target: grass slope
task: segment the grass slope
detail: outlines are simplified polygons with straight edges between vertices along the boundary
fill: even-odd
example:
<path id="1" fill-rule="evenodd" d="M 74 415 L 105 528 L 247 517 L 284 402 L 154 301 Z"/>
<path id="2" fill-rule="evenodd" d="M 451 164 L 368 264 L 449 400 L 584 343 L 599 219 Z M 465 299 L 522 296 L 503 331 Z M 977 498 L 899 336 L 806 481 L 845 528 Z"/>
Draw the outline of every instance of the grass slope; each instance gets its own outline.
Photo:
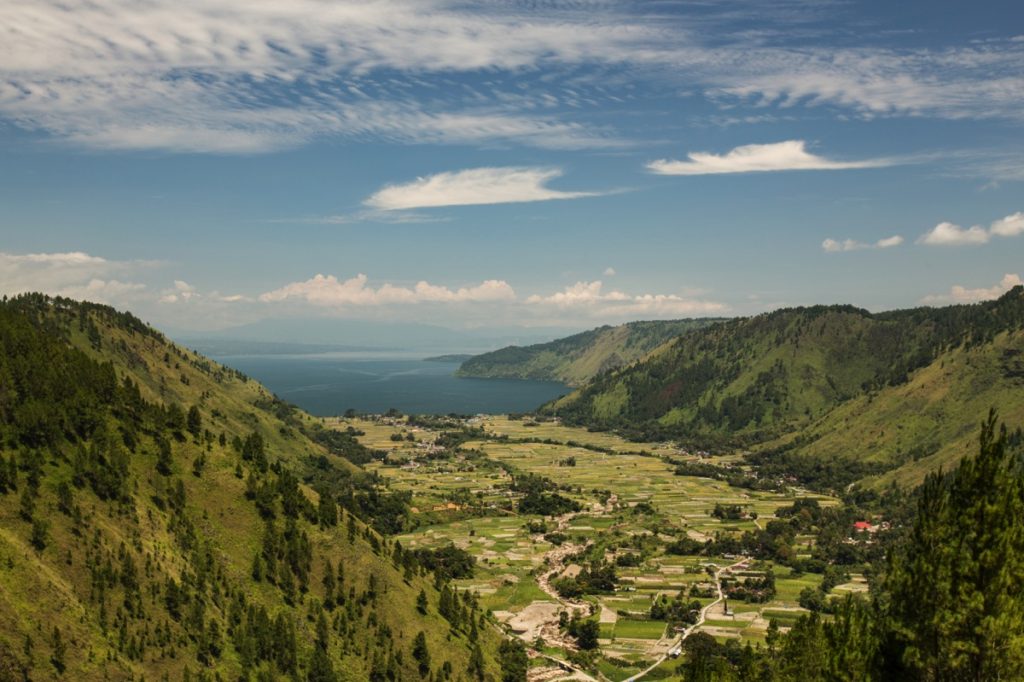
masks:
<path id="1" fill-rule="evenodd" d="M 176 345 L 134 319 L 104 307 L 39 298 L 1 306 L 0 342 L 9 342 L 0 369 L 0 466 L 9 466 L 0 494 L 0 679 L 183 679 L 189 670 L 193 679 L 325 679 L 325 658 L 339 680 L 422 679 L 421 665 L 413 657 L 413 640 L 422 631 L 431 657 L 428 675 L 443 679 L 489 679 L 498 676 L 497 649 L 501 637 L 490 625 L 454 627 L 438 613 L 440 595 L 433 574 L 395 558 L 395 544 L 344 510 L 335 526 L 316 523 L 319 496 L 307 483 L 312 454 L 340 481 L 367 474 L 345 460 L 330 455 L 302 433 L 314 419 L 276 401 L 260 384 Z M 20 376 L 18 343 L 29 359 L 45 351 L 57 366 L 77 352 L 113 366 L 119 382 L 131 381 L 156 415 L 169 405 L 196 406 L 204 428 L 196 433 L 178 433 L 171 440 L 170 470 L 159 472 L 158 454 L 165 431 L 132 418 L 121 404 L 94 405 L 102 421 L 85 437 L 67 433 L 45 446 L 25 443 L 25 388 L 11 378 Z M 118 452 L 126 455 L 122 494 L 105 499 L 80 478 L 79 462 L 87 455 L 116 466 Z M 272 517 L 279 567 L 274 581 L 265 566 L 256 580 L 253 561 L 268 545 L 267 517 Z M 244 460 L 232 442 L 257 433 L 263 437 L 269 468 Z M 323 580 L 328 564 L 344 573 L 331 607 Z M 300 481 L 289 513 L 286 470 L 295 472 Z M 473 666 L 471 636 L 477 636 L 480 666 Z M 428 597 L 425 610 L 416 608 L 420 591 Z"/>
<path id="2" fill-rule="evenodd" d="M 798 454 L 826 460 L 849 458 L 889 465 L 894 469 L 867 482 L 883 487 L 891 481 L 910 486 L 921 483 L 926 474 L 941 467 L 950 470 L 964 456 L 975 452 L 978 428 L 992 406 L 998 408 L 1001 417 L 1011 424 L 1024 422 L 1024 331 L 1001 333 L 990 343 L 970 348 L 958 347 L 943 354 L 929 365 L 913 373 L 907 382 L 868 393 L 845 402 L 801 432 L 798 439 L 786 438 Z"/>
<path id="3" fill-rule="evenodd" d="M 509 378 L 554 380 L 578 387 L 598 374 L 630 364 L 674 337 L 715 323 L 722 320 L 709 318 L 691 320 L 635 322 L 617 326 L 605 326 L 551 342 L 522 347 L 512 346 L 472 357 L 464 362 L 458 371 L 458 376 L 492 378 Z"/>
<path id="4" fill-rule="evenodd" d="M 846 306 L 786 309 L 751 318 L 733 320 L 693 332 L 668 343 L 629 367 L 599 376 L 579 390 L 542 408 L 562 417 L 566 423 L 614 430 L 641 440 L 679 439 L 700 445 L 749 447 L 767 453 L 781 451 L 833 469 L 844 466 L 869 485 L 918 484 L 930 470 L 953 467 L 963 455 L 972 451 L 977 425 L 994 406 L 1012 423 L 1024 413 L 1024 347 L 1024 288 L 1018 286 L 996 301 L 937 309 L 923 308 L 876 314 Z"/>

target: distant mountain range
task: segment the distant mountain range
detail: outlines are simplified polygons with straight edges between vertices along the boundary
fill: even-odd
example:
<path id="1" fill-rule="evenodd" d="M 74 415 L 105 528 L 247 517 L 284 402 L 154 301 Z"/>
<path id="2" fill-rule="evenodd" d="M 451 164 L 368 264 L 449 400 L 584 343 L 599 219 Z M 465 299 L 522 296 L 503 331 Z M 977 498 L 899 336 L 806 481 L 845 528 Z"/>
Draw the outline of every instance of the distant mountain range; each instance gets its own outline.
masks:
<path id="1" fill-rule="evenodd" d="M 213 332 L 170 331 L 172 338 L 191 347 L 215 350 L 217 355 L 309 352 L 315 348 L 327 348 L 311 352 L 328 352 L 334 350 L 366 350 L 415 351 L 427 354 L 474 354 L 486 352 L 510 344 L 527 344 L 540 342 L 577 332 L 572 328 L 547 328 L 492 327 L 477 329 L 454 329 L 430 324 L 330 318 L 296 318 L 288 320 L 277 319 L 261 321 Z"/>

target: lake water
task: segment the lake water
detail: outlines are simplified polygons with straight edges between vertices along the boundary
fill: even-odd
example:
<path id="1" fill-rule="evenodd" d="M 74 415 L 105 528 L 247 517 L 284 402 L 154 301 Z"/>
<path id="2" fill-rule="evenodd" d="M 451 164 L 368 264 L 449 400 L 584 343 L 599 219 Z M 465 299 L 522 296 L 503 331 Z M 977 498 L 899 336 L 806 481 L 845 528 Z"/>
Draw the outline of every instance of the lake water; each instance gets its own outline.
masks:
<path id="1" fill-rule="evenodd" d="M 351 408 L 363 413 L 383 413 L 392 407 L 406 414 L 462 414 L 523 412 L 533 410 L 545 402 L 570 392 L 570 388 L 558 382 L 522 380 L 459 378 L 453 375 L 460 363 L 435 362 L 404 356 L 376 357 L 350 353 L 326 353 L 311 355 L 236 355 L 215 357 L 219 362 L 242 371 L 262 383 L 281 398 L 317 416 L 331 416 L 340 414 Z"/>

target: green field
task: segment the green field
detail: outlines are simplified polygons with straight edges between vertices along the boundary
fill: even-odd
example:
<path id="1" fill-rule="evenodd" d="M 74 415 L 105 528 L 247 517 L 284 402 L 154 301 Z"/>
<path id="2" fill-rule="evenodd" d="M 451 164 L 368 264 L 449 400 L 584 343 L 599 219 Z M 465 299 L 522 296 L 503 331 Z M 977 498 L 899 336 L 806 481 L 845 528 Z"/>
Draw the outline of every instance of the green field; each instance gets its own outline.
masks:
<path id="1" fill-rule="evenodd" d="M 533 426 L 502 417 L 472 421 L 495 435 L 495 439 L 470 440 L 449 456 L 430 459 L 413 443 L 394 443 L 391 433 L 408 433 L 399 425 L 356 422 L 365 444 L 386 449 L 395 444 L 394 454 L 417 465 L 398 466 L 376 462 L 365 467 L 387 479 L 390 489 L 411 492 L 414 506 L 413 530 L 398 537 L 404 548 L 438 548 L 450 544 L 469 552 L 477 561 L 474 577 L 457 581 L 458 588 L 478 592 L 483 605 L 510 622 L 544 608 L 557 610 L 559 604 L 538 586 L 537 577 L 547 571 L 545 558 L 556 547 L 527 530 L 527 523 L 545 521 L 542 517 L 517 514 L 519 494 L 510 490 L 512 478 L 506 470 L 536 474 L 556 482 L 564 495 L 578 502 L 583 510 L 566 521 L 560 533 L 579 547 L 598 542 L 611 562 L 620 554 L 643 554 L 639 565 L 618 567 L 619 591 L 584 597 L 595 614 L 601 614 L 600 635 L 605 660 L 597 667 L 609 679 L 624 679 L 667 650 L 666 622 L 649 620 L 651 605 L 661 594 L 670 598 L 691 588 L 714 591 L 706 565 L 728 566 L 737 560 L 731 557 L 677 556 L 664 553 L 663 544 L 679 536 L 702 541 L 720 534 L 738 535 L 762 526 L 773 518 L 775 510 L 807 495 L 802 491 L 775 493 L 736 488 L 712 479 L 674 475 L 674 466 L 661 455 L 679 456 L 674 444 L 636 444 L 607 433 L 594 433 L 549 422 Z M 801 590 L 819 583 L 820 575 L 806 574 L 792 579 L 789 569 L 775 565 L 777 595 L 765 604 L 728 603 L 732 614 L 710 613 L 703 629 L 717 638 L 763 643 L 769 617 L 775 616 L 785 628 L 802 612 L 796 601 Z M 747 518 L 724 521 L 711 515 L 716 504 L 740 505 Z M 430 443 L 437 434 L 418 429 L 413 436 Z M 814 496 L 824 506 L 836 504 L 833 498 Z M 712 597 L 699 598 L 702 607 L 714 601 Z M 769 568 L 764 563 L 752 573 Z"/>

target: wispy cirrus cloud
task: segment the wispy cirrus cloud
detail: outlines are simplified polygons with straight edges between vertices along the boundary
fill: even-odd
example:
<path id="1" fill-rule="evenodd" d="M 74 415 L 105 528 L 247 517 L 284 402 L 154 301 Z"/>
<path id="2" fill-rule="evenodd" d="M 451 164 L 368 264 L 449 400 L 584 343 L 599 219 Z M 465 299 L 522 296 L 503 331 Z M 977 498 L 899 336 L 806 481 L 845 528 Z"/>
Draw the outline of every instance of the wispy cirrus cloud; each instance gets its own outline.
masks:
<path id="1" fill-rule="evenodd" d="M 1022 119 L 1024 42 L 1007 39 L 928 47 L 837 45 L 828 31 L 802 32 L 803 43 L 793 46 L 780 39 L 817 10 L 807 6 L 756 11 L 761 31 L 749 31 L 751 17 L 731 6 L 664 9 L 661 3 L 462 3 L 451 0 L 293 0 L 289 2 L 107 0 L 71 5 L 55 0 L 0 5 L 5 57 L 0 65 L 0 116 L 22 127 L 95 148 L 232 153 L 264 152 L 306 144 L 321 137 L 398 142 L 515 144 L 568 149 L 616 146 L 644 130 L 622 131 L 588 122 L 578 111 L 602 108 L 634 93 L 615 82 L 699 92 L 738 120 L 792 114 L 800 108 L 831 108 L 843 115 Z"/>
<path id="2" fill-rule="evenodd" d="M 941 222 L 917 239 L 919 243 L 931 246 L 958 246 L 987 244 L 993 236 L 1002 237 L 1012 237 L 1024 234 L 1024 212 L 1017 212 L 992 222 L 988 228 L 977 225 L 965 228 L 950 222 Z"/>
<path id="3" fill-rule="evenodd" d="M 565 191 L 553 189 L 547 186 L 548 182 L 563 175 L 561 169 L 518 167 L 492 167 L 440 173 L 418 178 L 412 182 L 386 186 L 365 200 L 366 206 L 382 211 L 402 211 L 419 208 L 531 202 L 572 199 L 597 196 L 599 192 Z"/>
<path id="4" fill-rule="evenodd" d="M 969 288 L 961 285 L 953 285 L 948 293 L 931 295 L 924 297 L 921 302 L 926 305 L 969 304 L 998 298 L 1014 287 L 1024 285 L 1024 281 L 1019 274 L 1008 273 L 1004 275 L 1000 282 L 990 287 Z"/>
<path id="5" fill-rule="evenodd" d="M 822 248 L 825 252 L 832 253 L 846 252 L 871 249 L 885 249 L 897 247 L 904 243 L 904 238 L 899 235 L 894 235 L 889 237 L 880 239 L 871 243 L 857 241 L 852 239 L 838 240 L 830 238 L 825 239 L 822 243 Z"/>
<path id="6" fill-rule="evenodd" d="M 776 143 L 743 145 L 735 148 L 724 154 L 716 154 L 705 152 L 689 152 L 686 160 L 675 160 L 663 159 L 650 162 L 646 166 L 649 171 L 662 175 L 701 175 L 803 170 L 838 170 L 872 168 L 893 165 L 898 162 L 891 159 L 876 159 L 851 161 L 832 160 L 807 152 L 805 140 L 790 140 Z"/>

